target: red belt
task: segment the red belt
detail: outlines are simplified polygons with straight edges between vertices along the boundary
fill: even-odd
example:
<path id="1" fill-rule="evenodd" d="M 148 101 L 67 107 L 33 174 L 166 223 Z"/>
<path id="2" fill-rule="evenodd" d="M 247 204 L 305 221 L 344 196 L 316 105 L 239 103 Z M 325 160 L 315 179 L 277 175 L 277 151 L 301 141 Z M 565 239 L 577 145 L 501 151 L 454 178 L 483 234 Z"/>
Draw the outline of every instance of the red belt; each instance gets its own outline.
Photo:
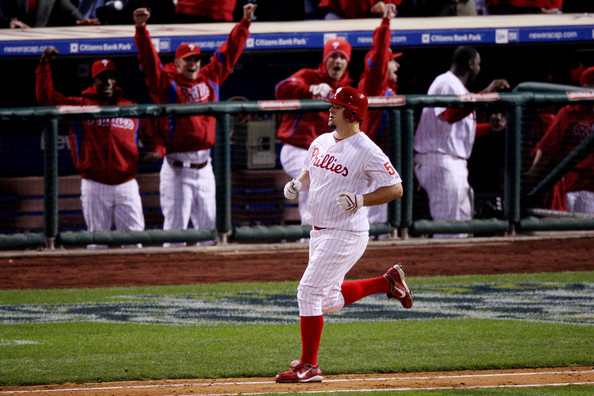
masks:
<path id="1" fill-rule="evenodd" d="M 316 230 L 321 230 L 326 229 L 325 227 L 321 227 L 313 226 L 313 229 Z"/>
<path id="2" fill-rule="evenodd" d="M 201 169 L 205 167 L 207 165 L 208 161 L 206 161 L 202 163 L 190 163 L 186 166 L 193 169 Z M 178 160 L 174 161 L 173 160 L 172 166 L 175 167 L 182 168 L 184 167 L 184 163 L 181 161 L 176 161 Z"/>

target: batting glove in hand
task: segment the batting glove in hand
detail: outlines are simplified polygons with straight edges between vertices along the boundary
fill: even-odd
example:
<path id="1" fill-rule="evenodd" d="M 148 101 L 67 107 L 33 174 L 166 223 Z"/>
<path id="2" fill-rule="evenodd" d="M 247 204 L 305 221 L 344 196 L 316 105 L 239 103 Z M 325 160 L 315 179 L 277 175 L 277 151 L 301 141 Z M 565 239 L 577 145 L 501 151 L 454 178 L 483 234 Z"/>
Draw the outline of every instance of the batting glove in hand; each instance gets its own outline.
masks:
<path id="1" fill-rule="evenodd" d="M 357 210 L 363 206 L 363 195 L 357 195 L 353 193 L 344 192 L 340 194 L 336 197 L 336 201 L 341 208 L 347 212 L 355 213 Z"/>
<path id="2" fill-rule="evenodd" d="M 317 98 L 324 99 L 328 98 L 329 96 L 333 91 L 332 87 L 325 83 L 322 83 L 314 85 L 310 85 L 309 90 L 313 95 L 313 96 Z"/>
<path id="3" fill-rule="evenodd" d="M 296 180 L 291 180 L 285 185 L 284 190 L 284 196 L 288 199 L 294 199 L 297 197 L 298 193 L 301 188 L 301 182 L 300 182 Z"/>

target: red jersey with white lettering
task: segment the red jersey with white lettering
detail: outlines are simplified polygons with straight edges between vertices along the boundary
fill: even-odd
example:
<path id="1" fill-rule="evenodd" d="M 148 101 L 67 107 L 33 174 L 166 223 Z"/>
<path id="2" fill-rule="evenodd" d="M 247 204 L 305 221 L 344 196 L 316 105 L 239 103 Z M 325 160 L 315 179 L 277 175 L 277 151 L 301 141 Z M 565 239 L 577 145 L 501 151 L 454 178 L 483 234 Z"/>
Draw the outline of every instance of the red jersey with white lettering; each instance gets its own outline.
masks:
<path id="1" fill-rule="evenodd" d="M 388 158 L 376 144 L 364 133 L 360 132 L 348 138 L 337 141 L 334 137 L 334 133 L 326 133 L 317 138 L 310 146 L 304 167 L 309 173 L 310 183 L 307 207 L 304 219 L 307 223 L 313 226 L 353 231 L 369 231 L 369 225 L 366 207 L 361 208 L 354 213 L 345 211 L 336 203 L 336 198 L 340 193 L 347 192 L 358 194 L 365 194 L 371 192 L 372 185 L 374 189 L 402 183 L 401 179 Z"/>
<path id="2" fill-rule="evenodd" d="M 552 124 L 536 147 L 542 150 L 545 155 L 558 163 L 575 149 L 585 138 L 591 134 L 594 127 L 594 106 L 585 104 L 578 104 L 563 107 L 556 116 Z M 590 153 L 587 157 L 575 165 L 573 169 L 567 173 L 563 180 L 563 185 L 565 192 L 581 191 L 584 190 L 594 192 L 594 153 Z"/>
<path id="3" fill-rule="evenodd" d="M 375 29 L 371 48 L 364 60 L 365 64 L 364 70 L 357 88 L 367 96 L 395 96 L 397 89 L 397 84 L 389 80 L 387 71 L 392 53 L 389 51 L 391 34 L 389 18 L 383 18 L 379 27 Z M 387 150 L 387 135 L 386 130 L 387 126 L 388 114 L 386 110 L 380 109 L 369 109 L 367 115 L 364 119 L 361 128 L 369 137 L 385 151 Z"/>
<path id="4" fill-rule="evenodd" d="M 326 110 L 316 113 L 312 112 L 306 113 L 287 113 L 283 114 L 281 123 L 277 132 L 277 138 L 284 143 L 305 149 L 307 150 L 313 140 L 323 133 L 331 131 L 331 129 L 328 125 L 328 111 Z M 286 79 L 279 82 L 275 88 L 275 98 L 279 100 L 296 99 L 300 100 L 313 99 L 317 98 L 309 91 L 310 85 L 325 83 L 332 87 L 335 90 L 340 87 L 349 86 L 352 82 L 346 70 L 340 80 L 334 80 L 329 77 L 324 63 L 321 63 L 317 69 L 301 69 Z"/>
<path id="5" fill-rule="evenodd" d="M 227 77 L 238 60 L 243 50 L 249 34 L 249 27 L 251 22 L 244 18 L 234 27 L 227 39 L 212 55 L 208 64 L 201 67 L 197 79 L 193 81 L 186 80 L 183 75 L 177 72 L 173 63 L 163 66 L 155 49 L 152 44 L 150 35 L 145 26 L 136 27 L 135 41 L 138 51 L 138 59 L 145 74 L 146 82 L 154 102 L 158 104 L 179 103 L 198 103 L 215 102 L 220 100 L 220 87 Z M 185 116 L 185 117 L 162 119 L 162 129 L 167 147 L 167 153 L 196 151 L 209 149 L 215 144 L 216 122 L 214 117 L 202 115 Z"/>
<path id="6" fill-rule="evenodd" d="M 140 137 L 148 150 L 158 150 L 157 146 L 162 147 L 162 142 L 153 135 L 149 119 L 127 118 L 110 118 L 108 119 L 93 119 L 72 121 L 70 131 L 70 148 L 75 167 L 80 171 L 83 178 L 109 185 L 117 185 L 134 179 L 137 172 L 138 160 L 138 141 Z M 40 64 L 36 71 L 36 90 L 37 100 L 40 105 L 49 106 L 69 105 L 82 106 L 96 105 L 101 106 L 114 105 L 123 106 L 136 104 L 122 97 L 124 92 L 118 87 L 112 100 L 106 101 L 100 97 L 94 86 L 90 87 L 83 91 L 81 97 L 67 97 L 54 89 L 52 73 L 49 64 Z"/>

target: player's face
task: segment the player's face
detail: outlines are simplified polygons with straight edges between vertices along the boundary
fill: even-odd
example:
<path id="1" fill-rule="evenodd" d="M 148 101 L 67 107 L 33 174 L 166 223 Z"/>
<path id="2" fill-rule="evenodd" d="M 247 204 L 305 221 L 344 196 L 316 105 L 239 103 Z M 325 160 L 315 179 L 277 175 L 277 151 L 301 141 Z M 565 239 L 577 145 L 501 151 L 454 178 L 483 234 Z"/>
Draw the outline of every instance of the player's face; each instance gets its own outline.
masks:
<path id="1" fill-rule="evenodd" d="M 198 74 L 200 70 L 201 64 L 201 57 L 197 55 L 192 55 L 185 58 L 177 58 L 175 61 L 176 67 L 178 72 L 183 75 L 186 79 L 190 81 L 194 81 L 198 78 Z"/>
<path id="2" fill-rule="evenodd" d="M 333 129 L 336 129 L 338 125 L 340 125 L 344 120 L 343 111 L 344 113 L 345 107 L 338 105 L 333 103 L 330 109 L 329 108 L 329 113 L 328 126 Z"/>
<path id="3" fill-rule="evenodd" d="M 400 65 L 397 61 L 393 59 L 388 64 L 388 80 L 391 82 L 397 82 L 397 78 L 398 78 L 397 74 L 398 68 L 399 70 Z"/>
<path id="4" fill-rule="evenodd" d="M 328 74 L 330 78 L 337 81 L 341 79 L 347 69 L 348 64 L 348 60 L 343 54 L 335 53 L 326 60 L 325 66 Z"/>
<path id="5" fill-rule="evenodd" d="M 107 70 L 101 73 L 95 77 L 94 81 L 94 85 L 98 93 L 102 98 L 107 100 L 111 99 L 114 95 L 116 90 L 117 84 L 116 74 L 112 71 Z"/>

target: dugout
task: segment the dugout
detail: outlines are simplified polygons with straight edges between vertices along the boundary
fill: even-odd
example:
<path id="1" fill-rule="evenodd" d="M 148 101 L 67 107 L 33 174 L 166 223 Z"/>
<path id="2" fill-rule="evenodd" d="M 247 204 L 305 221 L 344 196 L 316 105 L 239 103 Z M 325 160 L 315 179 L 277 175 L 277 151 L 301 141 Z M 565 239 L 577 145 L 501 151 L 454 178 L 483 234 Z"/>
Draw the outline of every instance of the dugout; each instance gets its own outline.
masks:
<path id="1" fill-rule="evenodd" d="M 481 52 L 482 72 L 470 91 L 483 89 L 493 78 L 506 78 L 513 87 L 525 81 L 539 81 L 562 84 L 576 83 L 570 71 L 594 65 L 594 14 L 557 14 L 426 18 L 396 18 L 392 20 L 392 49 L 404 52 L 399 73 L 399 94 L 424 94 L 435 76 L 448 69 L 452 51 L 459 44 L 473 45 Z M 135 28 L 131 25 L 79 26 L 71 27 L 0 30 L 0 55 L 4 77 L 0 107 L 7 108 L 36 106 L 35 96 L 34 73 L 43 49 L 48 45 L 54 45 L 61 52 L 52 65 L 56 88 L 67 95 L 77 95 L 90 84 L 90 65 L 96 58 L 107 57 L 114 59 L 121 74 L 121 84 L 127 98 L 141 104 L 150 103 L 150 97 L 138 65 L 133 37 Z M 357 82 L 362 70 L 364 56 L 370 45 L 373 31 L 380 23 L 380 18 L 356 20 L 253 22 L 245 50 L 234 70 L 221 88 L 221 99 L 266 100 L 274 98 L 274 88 L 277 83 L 300 68 L 317 66 L 320 62 L 323 42 L 334 37 L 345 38 L 353 45 L 353 53 L 349 68 L 350 76 Z M 0 137 L 0 176 L 42 175 L 40 126 L 4 123 Z M 164 62 L 172 60 L 174 51 L 179 43 L 187 41 L 197 42 L 208 56 L 225 40 L 235 23 L 171 25 L 153 25 L 149 24 L 149 30 Z M 67 143 L 61 131 L 60 170 L 74 174 L 69 157 Z M 498 142 L 486 142 L 485 147 L 491 147 Z M 475 149 L 482 150 L 480 142 Z"/>
<path id="2" fill-rule="evenodd" d="M 580 63 L 586 66 L 594 65 L 592 46 L 594 39 L 594 17 L 587 15 L 562 15 L 495 16 L 436 18 L 397 18 L 392 21 L 392 48 L 404 52 L 399 73 L 400 94 L 424 94 L 434 77 L 448 69 L 452 51 L 459 44 L 472 44 L 480 51 L 483 61 L 482 72 L 475 85 L 476 90 L 482 89 L 492 78 L 507 78 L 513 87 L 524 81 L 552 81 L 564 84 L 572 84 L 570 71 Z M 148 103 L 148 91 L 138 67 L 133 41 L 133 25 L 88 27 L 45 28 L 28 31 L 0 30 L 0 51 L 3 67 L 9 74 L 0 103 L 5 108 L 34 106 L 34 71 L 44 46 L 55 45 L 61 53 L 53 65 L 55 85 L 65 94 L 76 95 L 90 84 L 89 71 L 91 62 L 101 57 L 113 58 L 122 75 L 123 86 L 127 97 L 140 103 Z M 221 96 L 223 100 L 240 97 L 249 101 L 273 99 L 274 84 L 302 67 L 317 67 L 321 57 L 321 49 L 325 40 L 334 37 L 347 38 L 354 46 L 349 72 L 356 81 L 361 73 L 363 58 L 369 46 L 373 29 L 379 25 L 379 19 L 339 21 L 307 21 L 286 23 L 254 22 L 251 28 L 250 41 L 236 68 L 222 87 Z M 43 122 L 19 120 L 1 123 L 0 140 L 0 177 L 26 177 L 43 175 Z M 197 41 L 208 54 L 224 40 L 234 24 L 211 24 L 207 25 L 157 25 L 148 27 L 162 53 L 163 61 L 171 60 L 173 51 L 181 41 Z M 501 160 L 501 151 L 493 148 L 503 145 L 500 137 L 490 141 L 476 143 L 471 166 L 471 183 L 488 197 L 494 185 L 479 185 L 487 181 L 496 184 L 501 182 L 493 163 Z M 59 175 L 70 176 L 77 174 L 72 168 L 64 127 L 58 136 Z M 141 170 L 147 174 L 154 173 L 159 165 Z M 421 219 L 427 213 L 420 209 L 414 214 Z M 273 189 L 283 182 L 275 178 Z M 474 175 L 472 169 L 481 170 Z"/>

